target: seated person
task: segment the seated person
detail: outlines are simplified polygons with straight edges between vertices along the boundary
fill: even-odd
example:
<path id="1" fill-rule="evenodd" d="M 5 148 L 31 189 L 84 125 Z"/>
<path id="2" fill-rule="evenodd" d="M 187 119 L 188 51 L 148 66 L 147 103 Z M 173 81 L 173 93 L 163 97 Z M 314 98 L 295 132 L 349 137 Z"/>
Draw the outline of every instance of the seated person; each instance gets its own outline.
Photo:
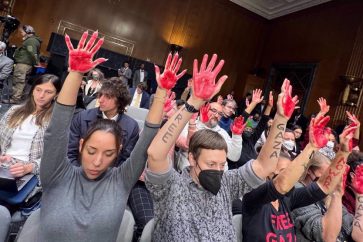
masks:
<path id="1" fill-rule="evenodd" d="M 209 129 L 203 129 L 195 132 L 190 141 L 188 155 L 190 167 L 185 168 L 181 174 L 174 170 L 171 163 L 168 159 L 168 152 L 175 143 L 180 133 L 195 112 L 208 100 L 218 93 L 227 76 L 222 76 L 215 85 L 215 80 L 225 61 L 220 61 L 218 65 L 214 68 L 218 56 L 214 54 L 207 68 L 207 56 L 205 54 L 199 72 L 196 59 L 194 62 L 192 95 L 186 103 L 184 108 L 177 111 L 167 122 L 158 133 L 152 142 L 148 150 L 148 168 L 146 172 L 146 184 L 154 199 L 155 227 L 152 240 L 160 242 L 165 241 L 236 241 L 236 236 L 232 223 L 231 205 L 233 200 L 241 197 L 253 189 L 264 183 L 265 177 L 275 170 L 282 139 L 282 133 L 285 128 L 290 112 L 286 116 L 283 110 L 285 106 L 282 101 L 284 97 L 291 101 L 290 93 L 285 91 L 290 89 L 289 81 L 285 80 L 278 102 L 278 111 L 271 129 L 271 133 L 258 158 L 237 169 L 224 172 L 227 157 L 228 147 L 224 138 L 218 133 Z M 239 123 L 232 127 L 242 133 L 244 125 Z M 293 99 L 288 105 L 293 107 L 295 103 Z"/>
<path id="2" fill-rule="evenodd" d="M 130 88 L 129 90 L 131 97 L 131 102 L 130 106 L 136 107 L 139 108 L 143 108 L 147 109 L 149 108 L 150 100 L 150 96 L 146 91 L 146 87 L 143 83 L 139 83 L 136 88 Z"/>
<path id="3" fill-rule="evenodd" d="M 222 109 L 222 105 L 216 102 L 211 103 L 206 105 L 201 111 L 200 119 L 196 121 L 196 130 L 209 129 L 214 131 L 220 134 L 225 140 L 227 144 L 228 148 L 227 156 L 229 160 L 233 161 L 237 161 L 241 155 L 242 147 L 242 139 L 241 134 L 232 132 L 232 139 L 230 136 L 225 130 L 220 127 L 218 123 L 223 115 Z M 181 171 L 186 167 L 189 166 L 188 155 L 188 149 L 185 149 L 185 147 L 179 145 L 180 141 L 176 143 L 179 149 L 179 157 L 177 162 L 178 170 Z M 178 139 L 187 139 L 188 133 L 188 125 L 184 127 L 184 128 Z M 225 169 L 227 170 L 228 166 L 226 165 Z"/>
<path id="4" fill-rule="evenodd" d="M 87 78 L 87 82 L 82 84 L 84 84 L 83 89 L 83 98 L 84 104 L 87 108 L 87 105 L 91 103 L 93 100 L 97 98 L 98 93 L 100 90 L 102 86 L 102 82 L 104 81 L 104 75 L 102 71 L 97 68 L 95 68 L 88 73 Z"/>
<path id="5" fill-rule="evenodd" d="M 254 130 L 250 127 L 246 128 L 242 134 L 243 143 L 242 146 L 242 151 L 240 156 L 237 162 L 228 162 L 229 169 L 235 169 L 243 165 L 252 159 L 257 159 L 257 153 L 255 149 L 255 145 L 258 140 L 263 132 L 266 128 L 270 113 L 273 107 L 273 100 L 272 91 L 269 94 L 269 101 L 267 106 L 264 111 L 258 124 Z M 251 102 L 250 107 L 260 102 L 254 102 L 255 99 L 261 100 L 261 93 L 254 91 L 253 92 L 252 104 Z M 244 113 L 250 112 L 247 108 Z"/>
<path id="6" fill-rule="evenodd" d="M 159 86 L 156 92 L 158 99 L 153 104 L 146 118 L 144 127 L 139 139 L 129 157 L 120 167 L 112 167 L 113 163 L 117 162 L 118 153 L 124 148 L 122 140 L 122 131 L 115 121 L 101 118 L 93 123 L 79 142 L 79 147 L 81 167 L 72 166 L 67 157 L 69 133 L 78 91 L 82 81 L 82 75 L 107 59 L 101 58 L 93 61 L 92 58 L 102 45 L 103 39 L 96 41 L 99 32 L 95 31 L 86 45 L 87 31 L 82 36 L 77 49 L 73 48 L 68 35 L 66 35 L 66 42 L 69 52 L 69 64 L 70 70 L 54 107 L 53 115 L 45 135 L 44 144 L 44 151 L 40 168 L 40 177 L 44 189 L 38 229 L 33 232 L 38 234 L 38 241 L 51 241 L 55 242 L 62 241 L 115 242 L 117 237 L 129 193 L 144 169 L 147 157 L 147 148 L 159 129 L 162 116 L 164 103 L 167 90 L 162 81 L 158 80 Z M 101 91 L 101 110 L 105 105 L 102 100 L 105 95 L 105 102 L 111 102 L 115 106 L 116 101 L 114 96 L 110 96 L 112 88 L 111 84 L 105 92 Z M 175 85 L 176 79 L 173 79 Z"/>
<path id="7" fill-rule="evenodd" d="M 294 241 L 296 237 L 293 221 L 290 214 L 291 210 L 309 205 L 321 200 L 334 191 L 337 185 L 341 183 L 341 179 L 344 172 L 344 167 L 349 151 L 348 144 L 352 137 L 349 133 L 354 132 L 355 127 L 348 129 L 341 135 L 342 149 L 337 158 L 331 164 L 328 169 L 317 182 L 312 183 L 308 186 L 291 190 L 294 185 L 306 170 L 309 164 L 309 161 L 314 152 L 326 144 L 327 140 L 325 127 L 329 119 L 328 117 L 322 118 L 312 120 L 309 129 L 309 143 L 299 155 L 289 164 L 277 166 L 279 169 L 269 176 L 270 180 L 266 183 L 255 189 L 243 197 L 242 205 L 243 223 L 243 241 L 269 241 L 273 240 L 280 241 Z"/>
<path id="8" fill-rule="evenodd" d="M 126 85 L 121 82 L 118 78 L 112 78 L 104 82 L 98 93 L 98 98 L 100 105 L 100 107 L 81 111 L 81 112 L 74 116 L 70 130 L 70 136 L 68 148 L 68 157 L 71 163 L 78 166 L 80 165 L 79 148 L 79 142 L 81 138 L 84 138 L 88 131 L 90 126 L 96 121 L 100 119 L 109 119 L 117 122 L 122 130 L 123 149 L 118 156 L 117 162 L 114 163 L 115 166 L 118 166 L 128 158 L 138 139 L 139 135 L 139 128 L 136 121 L 124 113 L 125 111 L 125 107 L 130 103 L 130 96 Z"/>
<path id="9" fill-rule="evenodd" d="M 232 122 L 233 124 L 233 118 L 231 117 L 235 115 L 235 111 L 237 107 L 235 100 L 231 99 L 224 99 L 222 103 L 222 109 L 223 115 L 220 119 L 218 123 L 220 127 L 224 129 L 227 133 L 230 133 L 230 129 Z"/>
<path id="10" fill-rule="evenodd" d="M 348 212 L 346 208 L 342 204 L 342 198 L 344 191 L 343 185 L 339 184 L 335 189 L 334 193 L 330 194 L 326 199 L 318 201 L 308 206 L 295 209 L 292 212 L 292 217 L 295 222 L 297 240 L 302 242 L 306 241 L 349 241 L 351 235 L 353 230 L 353 220 L 354 216 Z M 331 163 L 331 160 L 320 152 L 315 152 L 311 160 L 310 166 L 301 182 L 296 184 L 295 187 L 306 187 L 322 176 L 328 169 Z"/>
<path id="11" fill-rule="evenodd" d="M 23 104 L 13 106 L 5 113 L 0 122 L 0 150 L 1 154 L 0 159 L 0 165 L 7 167 L 14 177 L 21 177 L 27 174 L 32 173 L 38 176 L 41 158 L 43 151 L 43 145 L 44 135 L 49 123 L 52 113 L 54 101 L 61 88 L 61 82 L 58 77 L 50 74 L 45 74 L 37 78 L 33 84 L 29 95 Z"/>

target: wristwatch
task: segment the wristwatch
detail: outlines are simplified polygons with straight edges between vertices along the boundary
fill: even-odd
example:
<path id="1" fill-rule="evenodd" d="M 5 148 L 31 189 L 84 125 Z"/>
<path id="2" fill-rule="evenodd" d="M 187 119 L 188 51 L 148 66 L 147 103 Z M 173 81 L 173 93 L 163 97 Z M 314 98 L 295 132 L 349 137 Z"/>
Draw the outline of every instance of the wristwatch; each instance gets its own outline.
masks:
<path id="1" fill-rule="evenodd" d="M 185 101 L 185 105 L 186 111 L 192 113 L 196 113 L 200 111 L 198 110 L 194 107 L 194 106 L 189 104 L 186 102 Z"/>

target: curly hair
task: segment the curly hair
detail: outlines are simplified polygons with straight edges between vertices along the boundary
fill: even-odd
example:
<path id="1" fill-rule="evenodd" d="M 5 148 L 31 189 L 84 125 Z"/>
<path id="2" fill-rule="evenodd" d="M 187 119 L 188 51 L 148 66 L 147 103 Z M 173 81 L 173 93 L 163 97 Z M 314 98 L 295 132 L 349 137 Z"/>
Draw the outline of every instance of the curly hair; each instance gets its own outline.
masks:
<path id="1" fill-rule="evenodd" d="M 121 81 L 118 77 L 112 77 L 102 83 L 102 86 L 99 92 L 99 95 L 107 95 L 110 97 L 114 97 L 117 99 L 118 113 L 124 113 L 125 111 L 126 106 L 130 104 L 131 100 L 131 96 L 128 89 L 128 86 Z"/>

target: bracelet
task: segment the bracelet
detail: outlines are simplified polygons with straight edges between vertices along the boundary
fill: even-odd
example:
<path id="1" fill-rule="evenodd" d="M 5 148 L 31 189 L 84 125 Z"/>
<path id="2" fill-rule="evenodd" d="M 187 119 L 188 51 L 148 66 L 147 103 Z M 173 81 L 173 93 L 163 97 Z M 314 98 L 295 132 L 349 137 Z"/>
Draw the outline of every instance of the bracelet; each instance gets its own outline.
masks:
<path id="1" fill-rule="evenodd" d="M 193 105 L 188 104 L 188 102 L 185 102 L 185 108 L 187 112 L 192 113 L 196 113 L 200 111 L 196 109 L 195 108 Z"/>

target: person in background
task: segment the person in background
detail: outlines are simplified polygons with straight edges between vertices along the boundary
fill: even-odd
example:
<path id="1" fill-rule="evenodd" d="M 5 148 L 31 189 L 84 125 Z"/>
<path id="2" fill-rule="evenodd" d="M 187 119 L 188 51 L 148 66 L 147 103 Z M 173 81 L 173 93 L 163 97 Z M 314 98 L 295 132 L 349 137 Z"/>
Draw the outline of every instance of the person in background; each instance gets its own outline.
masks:
<path id="1" fill-rule="evenodd" d="M 22 99 L 24 90 L 26 83 L 26 76 L 30 74 L 33 67 L 39 63 L 39 54 L 41 43 L 41 39 L 35 35 L 35 31 L 33 27 L 29 25 L 24 25 L 20 28 L 20 32 L 23 38 L 23 42 L 21 46 L 17 48 L 14 54 L 14 58 L 15 64 L 13 78 L 12 95 L 9 102 L 13 104 L 20 103 Z"/>
<path id="2" fill-rule="evenodd" d="M 258 155 L 255 149 L 255 146 L 258 140 L 261 136 L 263 132 L 267 127 L 267 121 L 268 123 L 270 113 L 273 107 L 273 96 L 271 91 L 269 94 L 268 106 L 265 109 L 257 126 L 255 129 L 249 128 L 246 127 L 244 132 L 242 134 L 242 141 L 243 139 L 242 147 L 242 151 L 240 157 L 237 162 L 228 162 L 229 169 L 235 169 L 240 167 L 247 163 L 248 161 L 256 159 Z M 255 99 L 260 99 L 261 92 L 254 95 Z M 245 113 L 250 112 L 246 108 Z M 253 105 L 253 101 L 252 103 L 249 105 Z"/>
<path id="3" fill-rule="evenodd" d="M 83 100 L 85 107 L 97 98 L 98 93 L 100 90 L 102 86 L 102 82 L 104 81 L 104 76 L 103 72 L 99 69 L 95 68 L 88 73 L 87 78 L 88 81 L 86 83 L 82 83 L 84 84 L 83 91 Z"/>
<path id="4" fill-rule="evenodd" d="M 80 112 L 74 116 L 70 129 L 70 133 L 68 151 L 68 159 L 73 165 L 80 166 L 80 161 L 79 144 L 80 140 L 86 136 L 91 125 L 98 120 L 105 119 L 113 120 L 118 124 L 122 131 L 122 150 L 118 154 L 117 161 L 113 164 L 117 166 L 121 165 L 130 155 L 139 137 L 139 128 L 137 122 L 129 116 L 125 114 L 125 108 L 130 102 L 131 98 L 127 86 L 116 77 L 113 77 L 108 80 L 103 82 L 102 86 L 98 93 L 98 97 L 99 107 L 85 110 Z"/>
<path id="5" fill-rule="evenodd" d="M 128 83 L 131 78 L 132 74 L 132 70 L 129 67 L 129 62 L 125 61 L 123 64 L 123 66 L 119 69 L 118 70 L 118 75 L 124 84 L 128 85 L 130 83 Z"/>
<path id="6" fill-rule="evenodd" d="M 148 72 L 144 69 L 145 65 L 142 63 L 141 65 L 140 63 L 140 68 L 134 72 L 133 80 L 133 84 L 132 87 L 135 88 L 136 88 L 139 83 L 143 83 L 147 89 Z"/>
<path id="7" fill-rule="evenodd" d="M 231 125 L 233 122 L 233 118 L 232 118 L 235 114 L 237 106 L 235 100 L 231 99 L 224 99 L 222 103 L 223 116 L 220 118 L 219 122 L 219 126 L 223 129 L 228 133 L 230 133 L 230 129 Z"/>
<path id="8" fill-rule="evenodd" d="M 150 96 L 146 91 L 146 87 L 144 83 L 140 83 L 135 87 L 137 88 L 130 88 L 129 90 L 131 97 L 131 102 L 130 106 L 147 109 L 149 108 L 150 100 Z"/>
<path id="9" fill-rule="evenodd" d="M 7 80 L 13 70 L 13 67 L 14 61 L 5 55 L 6 45 L 5 43 L 0 41 L 0 101 L 2 101 L 2 91 L 4 82 Z"/>

